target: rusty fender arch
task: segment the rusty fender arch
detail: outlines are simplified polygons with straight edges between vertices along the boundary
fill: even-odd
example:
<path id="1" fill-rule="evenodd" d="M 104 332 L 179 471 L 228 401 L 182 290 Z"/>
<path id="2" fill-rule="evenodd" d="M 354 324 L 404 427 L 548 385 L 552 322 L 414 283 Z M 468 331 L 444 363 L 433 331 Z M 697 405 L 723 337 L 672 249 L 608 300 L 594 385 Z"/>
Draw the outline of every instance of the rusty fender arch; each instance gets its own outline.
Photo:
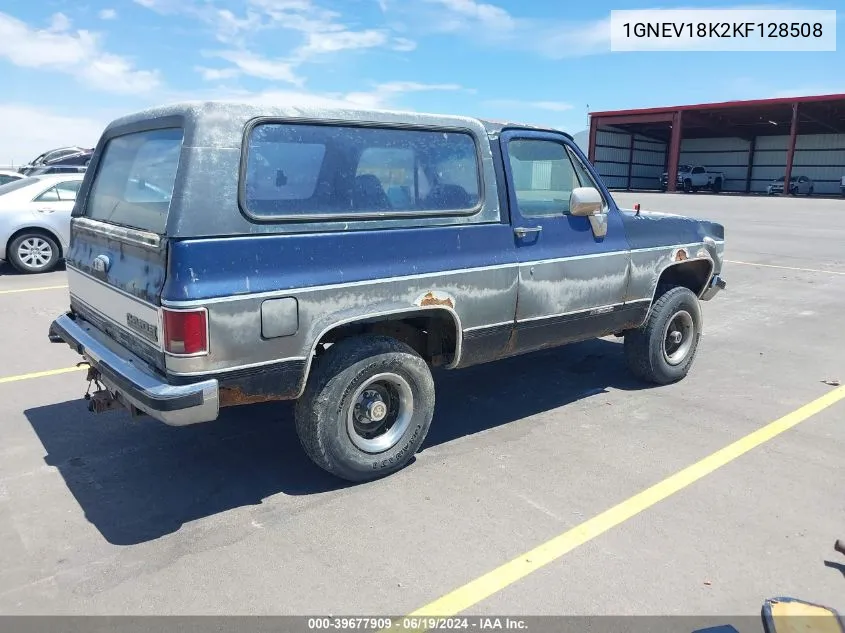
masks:
<path id="1" fill-rule="evenodd" d="M 456 330 L 456 337 L 455 352 L 453 361 L 444 367 L 452 370 L 460 361 L 462 350 L 463 329 L 460 317 L 452 306 L 440 303 L 433 305 L 409 305 L 405 307 L 390 310 L 362 313 L 335 321 L 322 329 L 311 344 L 301 382 L 301 386 L 294 399 L 299 399 L 304 392 L 307 384 L 317 347 L 326 334 L 336 328 L 362 321 L 384 317 L 392 317 L 405 314 L 418 314 L 422 312 L 439 311 L 448 313 L 453 320 Z"/>
<path id="2" fill-rule="evenodd" d="M 648 310 L 640 326 L 648 320 L 656 295 L 660 280 L 667 270 L 678 266 L 687 265 L 695 262 L 702 261 L 709 263 L 710 267 L 704 283 L 701 289 L 696 296 L 700 298 L 702 294 L 706 291 L 708 284 L 712 278 L 715 267 L 715 263 L 713 259 L 706 250 L 704 246 L 697 252 L 696 257 L 688 257 L 688 249 L 684 248 L 674 249 L 672 257 L 672 261 L 661 269 L 654 286 Z"/>

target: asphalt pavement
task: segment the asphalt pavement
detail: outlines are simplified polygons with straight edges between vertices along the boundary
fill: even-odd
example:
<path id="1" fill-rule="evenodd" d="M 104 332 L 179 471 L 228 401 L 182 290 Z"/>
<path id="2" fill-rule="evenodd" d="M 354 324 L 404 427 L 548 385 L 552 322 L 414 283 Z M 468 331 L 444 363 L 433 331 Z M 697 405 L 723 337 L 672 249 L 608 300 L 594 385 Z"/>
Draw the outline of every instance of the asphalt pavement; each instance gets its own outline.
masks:
<path id="1" fill-rule="evenodd" d="M 704 194 L 615 194 L 620 204 L 716 219 L 726 225 L 726 290 L 704 306 L 704 334 L 693 370 L 682 383 L 659 388 L 640 385 L 626 373 L 619 339 L 597 340 L 437 376 L 437 410 L 427 444 L 408 468 L 384 480 L 358 485 L 344 484 L 311 465 L 298 445 L 289 403 L 228 410 L 217 422 L 178 429 L 116 411 L 95 417 L 85 410 L 83 373 L 71 368 L 80 359 L 65 346 L 47 343 L 47 327 L 68 305 L 64 271 L 29 277 L 0 270 L 0 614 L 408 614 L 441 598 L 461 596 L 470 614 L 758 615 L 764 598 L 790 595 L 845 610 L 845 559 L 831 549 L 836 538 L 845 537 L 845 400 L 810 409 L 805 406 L 836 391 L 845 378 L 845 200 L 720 196 Z M 605 514 L 673 475 L 743 438 L 798 410 L 801 421 L 664 496 L 654 496 L 633 515 Z M 559 549 L 552 559 L 510 576 L 497 569 L 545 542 Z M 490 572 L 495 590 L 484 592 L 471 582 Z M 601 533 L 571 531 L 600 516 Z M 575 545 L 565 552 L 556 537 L 569 533 Z"/>

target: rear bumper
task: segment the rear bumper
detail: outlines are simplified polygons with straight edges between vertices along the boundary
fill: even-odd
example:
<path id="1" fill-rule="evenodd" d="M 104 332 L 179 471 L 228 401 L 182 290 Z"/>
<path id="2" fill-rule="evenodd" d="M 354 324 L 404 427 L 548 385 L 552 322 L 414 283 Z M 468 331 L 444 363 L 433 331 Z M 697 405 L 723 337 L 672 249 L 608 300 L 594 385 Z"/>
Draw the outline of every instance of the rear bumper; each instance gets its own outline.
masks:
<path id="1" fill-rule="evenodd" d="M 707 287 L 701 295 L 700 299 L 704 301 L 708 301 L 717 295 L 722 290 L 726 287 L 726 282 L 718 275 L 714 275 Z"/>
<path id="2" fill-rule="evenodd" d="M 52 322 L 49 335 L 51 341 L 64 341 L 85 358 L 100 375 L 100 379 L 118 398 L 125 405 L 131 405 L 163 423 L 173 426 L 182 426 L 215 420 L 219 413 L 219 389 L 217 379 L 209 379 L 185 385 L 171 385 L 164 378 L 152 371 L 144 361 L 126 350 L 115 351 L 104 339 L 102 334 L 84 320 L 65 314 Z"/>

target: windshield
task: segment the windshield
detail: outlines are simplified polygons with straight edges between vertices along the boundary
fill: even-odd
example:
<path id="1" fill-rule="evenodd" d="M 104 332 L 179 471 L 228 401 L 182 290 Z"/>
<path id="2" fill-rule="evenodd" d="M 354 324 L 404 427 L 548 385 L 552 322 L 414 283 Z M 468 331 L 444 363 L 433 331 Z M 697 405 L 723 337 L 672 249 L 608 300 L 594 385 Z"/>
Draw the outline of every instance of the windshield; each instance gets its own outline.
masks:
<path id="1" fill-rule="evenodd" d="M 105 147 L 87 203 L 87 216 L 94 219 L 157 233 L 164 233 L 181 151 L 183 133 L 181 129 L 169 128 L 135 133 L 111 139 Z"/>
<path id="2" fill-rule="evenodd" d="M 681 172 L 687 172 L 691 171 L 692 167 L 689 165 L 679 165 L 678 167 L 678 171 Z"/>

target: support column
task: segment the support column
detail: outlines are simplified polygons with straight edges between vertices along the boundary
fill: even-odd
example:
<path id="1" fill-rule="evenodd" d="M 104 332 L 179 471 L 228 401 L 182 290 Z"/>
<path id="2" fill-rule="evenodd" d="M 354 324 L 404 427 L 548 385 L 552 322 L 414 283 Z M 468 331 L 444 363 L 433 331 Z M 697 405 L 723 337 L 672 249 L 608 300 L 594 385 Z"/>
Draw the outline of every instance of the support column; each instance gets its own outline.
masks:
<path id="1" fill-rule="evenodd" d="M 598 121 L 595 117 L 591 116 L 590 121 L 590 125 L 588 149 L 588 160 L 595 166 L 595 160 L 597 136 Z"/>
<path id="2" fill-rule="evenodd" d="M 635 134 L 631 132 L 630 136 L 629 149 L 629 155 L 627 177 L 627 190 L 630 191 L 632 187 L 632 171 L 634 151 L 634 142 Z"/>
<path id="3" fill-rule="evenodd" d="M 789 195 L 790 181 L 792 172 L 794 155 L 797 135 L 798 117 L 798 102 L 792 104 L 792 115 L 788 148 L 787 153 L 786 171 L 784 177 L 784 189 L 782 195 L 786 196 Z"/>
<path id="4" fill-rule="evenodd" d="M 751 183 L 753 172 L 754 157 L 756 150 L 756 135 L 751 138 L 749 149 L 745 187 L 745 193 L 751 193 Z"/>
<path id="5" fill-rule="evenodd" d="M 682 119 L 682 111 L 678 111 L 674 113 L 672 121 L 672 131 L 669 151 L 667 191 L 675 193 L 680 152 Z"/>

